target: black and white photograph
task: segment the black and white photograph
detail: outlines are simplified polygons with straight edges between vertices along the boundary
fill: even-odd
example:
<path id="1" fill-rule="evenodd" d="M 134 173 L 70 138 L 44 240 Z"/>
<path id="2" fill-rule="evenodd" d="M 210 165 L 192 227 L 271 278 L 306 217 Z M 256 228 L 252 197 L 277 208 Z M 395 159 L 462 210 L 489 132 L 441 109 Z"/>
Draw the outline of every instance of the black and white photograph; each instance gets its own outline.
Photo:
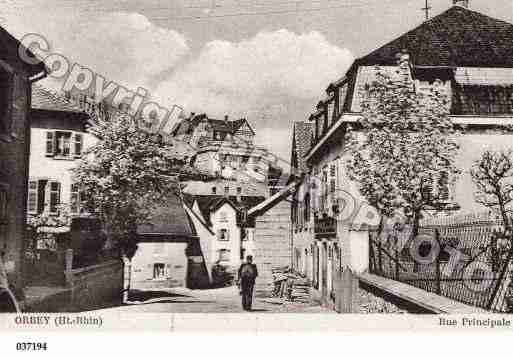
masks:
<path id="1" fill-rule="evenodd" d="M 229 330 L 250 327 L 258 331 L 295 329 L 342 330 L 373 328 L 411 329 L 412 325 L 434 329 L 511 329 L 513 306 L 513 2 L 505 0 L 1 0 L 0 15 L 0 330 L 50 329 Z M 16 350 L 42 350 L 41 343 L 34 343 Z M 230 317 L 230 325 L 218 326 Z"/>

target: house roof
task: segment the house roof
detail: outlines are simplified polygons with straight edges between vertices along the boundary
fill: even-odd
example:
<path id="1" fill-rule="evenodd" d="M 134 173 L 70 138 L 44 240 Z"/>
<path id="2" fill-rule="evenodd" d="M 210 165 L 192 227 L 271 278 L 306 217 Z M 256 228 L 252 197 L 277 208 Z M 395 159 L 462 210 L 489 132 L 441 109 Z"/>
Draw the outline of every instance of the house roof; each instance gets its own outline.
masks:
<path id="1" fill-rule="evenodd" d="M 32 87 L 32 99 L 31 108 L 38 110 L 59 111 L 66 112 L 85 113 L 78 106 L 63 96 L 53 92 L 37 84 Z"/>
<path id="2" fill-rule="evenodd" d="M 228 203 L 238 211 L 244 207 L 249 209 L 264 201 L 266 197 L 260 196 L 241 196 L 240 199 L 236 196 L 208 195 L 194 195 L 184 194 L 184 201 L 191 209 L 196 201 L 203 218 L 209 227 L 213 224 L 210 221 L 210 214 L 220 208 L 223 204 Z"/>
<path id="3" fill-rule="evenodd" d="M 396 55 L 405 49 L 410 55 L 414 66 L 482 67 L 513 67 L 513 24 L 498 20 L 460 6 L 454 6 L 443 13 L 425 22 L 421 25 L 356 61 L 354 65 L 397 65 Z"/>
<path id="4" fill-rule="evenodd" d="M 296 152 L 292 154 L 296 156 L 298 170 L 302 171 L 306 171 L 307 168 L 306 163 L 306 155 L 311 147 L 311 143 L 313 130 L 313 124 L 309 122 L 302 121 L 300 122 L 295 122 L 293 132 L 293 151 Z"/>
<path id="5" fill-rule="evenodd" d="M 240 119 L 231 121 L 226 119 L 222 120 L 210 118 L 205 114 L 201 114 L 199 115 L 195 115 L 181 121 L 177 126 L 174 131 L 174 135 L 187 134 L 192 133 L 193 129 L 198 126 L 199 123 L 203 121 L 207 121 L 211 126 L 213 130 L 217 132 L 221 132 L 233 134 L 242 126 L 247 123 L 252 132 L 255 133 L 246 119 Z"/>
<path id="6" fill-rule="evenodd" d="M 0 25 L 0 58 L 9 64 L 18 68 L 23 68 L 28 72 L 30 76 L 33 76 L 46 71 L 44 64 L 40 61 L 35 64 L 31 64 L 25 61 L 20 58 L 19 53 L 20 47 L 25 50 L 27 54 L 31 57 L 35 58 L 34 54 L 21 45 L 20 41 L 18 40 L 2 27 Z"/>
<path id="7" fill-rule="evenodd" d="M 168 194 L 166 200 L 166 204 L 155 209 L 151 218 L 147 223 L 138 225 L 137 229 L 137 233 L 141 241 L 152 241 L 153 239 L 161 241 L 163 239 L 171 242 L 177 239 L 186 240 L 196 236 L 196 232 L 191 220 L 185 210 L 177 188 L 177 192 Z"/>

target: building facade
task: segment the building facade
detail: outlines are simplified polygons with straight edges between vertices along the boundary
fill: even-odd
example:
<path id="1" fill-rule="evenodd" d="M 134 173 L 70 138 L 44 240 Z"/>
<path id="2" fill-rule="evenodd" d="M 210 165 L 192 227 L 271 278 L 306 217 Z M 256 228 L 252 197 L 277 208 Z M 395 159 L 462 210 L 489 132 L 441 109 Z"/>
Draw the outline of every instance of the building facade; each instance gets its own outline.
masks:
<path id="1" fill-rule="evenodd" d="M 41 87 L 37 86 L 33 89 L 33 101 L 30 115 L 31 121 L 31 137 L 29 175 L 29 183 L 27 203 L 27 214 L 34 216 L 44 213 L 51 215 L 57 215 L 64 205 L 72 216 L 77 216 L 84 212 L 81 203 L 84 195 L 73 181 L 72 170 L 87 148 L 93 145 L 96 141 L 95 137 L 86 131 L 86 125 L 91 117 L 68 100 Z"/>
<path id="2" fill-rule="evenodd" d="M 245 217 L 248 210 L 265 199 L 265 186 L 257 186 L 243 185 L 236 181 L 219 180 L 208 182 L 191 182 L 184 189 L 184 198 L 188 212 L 200 238 L 201 248 L 209 273 L 214 265 L 220 264 L 232 270 L 236 269 L 247 255 L 255 255 L 255 229 L 254 220 Z"/>
<path id="3" fill-rule="evenodd" d="M 4 262 L 6 269 L 9 283 L 15 290 L 16 294 L 21 295 L 24 283 L 22 273 L 24 244 L 26 225 L 26 207 L 30 142 L 29 113 L 31 102 L 31 88 L 33 83 L 46 76 L 46 69 L 42 63 L 30 64 L 20 59 L 20 53 L 24 52 L 33 57 L 21 44 L 4 29 L 0 27 L 0 38 L 2 45 L 0 51 L 0 193 L 0 252 L 4 253 Z"/>
<path id="4" fill-rule="evenodd" d="M 234 180 L 264 182 L 268 180 L 270 167 L 276 160 L 265 148 L 254 145 L 255 132 L 246 119 L 230 120 L 226 117 L 222 120 L 208 118 L 205 114 L 199 115 L 191 114 L 190 118 L 182 120 L 173 131 L 174 138 L 191 146 L 195 152 L 194 166 L 200 170 L 215 176 Z"/>
<path id="5" fill-rule="evenodd" d="M 357 272 L 366 271 L 368 263 L 368 241 L 366 228 L 359 225 L 376 223 L 377 215 L 362 199 L 358 191 L 358 185 L 349 180 L 345 170 L 347 151 L 345 136 L 347 126 L 358 122 L 365 87 L 376 79 L 377 66 L 383 71 L 393 74 L 406 68 L 414 82 L 416 91 L 425 91 L 436 85 L 450 98 L 450 116 L 454 124 L 464 128 L 463 134 L 457 138 L 460 148 L 457 163 L 462 172 L 453 185 L 444 188 L 446 209 L 469 213 L 484 209 L 468 194 L 475 192 L 468 169 L 486 149 L 513 148 L 513 135 L 504 129 L 513 123 L 513 25 L 487 16 L 468 9 L 468 2 L 457 1 L 455 6 L 369 54 L 356 60 L 344 77 L 328 86 L 325 99 L 319 103 L 309 120 L 312 126 L 312 141 L 306 154 L 302 156 L 307 164 L 306 174 L 315 181 L 304 181 L 300 186 L 292 212 L 295 267 L 311 279 L 314 289 L 314 295 L 326 301 L 333 297 L 334 280 L 341 270 L 348 267 Z M 350 200 L 355 203 L 353 224 L 339 223 L 336 216 Z M 350 194 L 349 198 L 340 198 L 341 192 Z M 296 149 L 294 156 L 302 155 Z M 433 212 L 427 215 L 439 215 Z"/>
<path id="6" fill-rule="evenodd" d="M 131 274 L 130 280 L 132 289 L 149 289 L 179 287 L 200 288 L 208 286 L 209 279 L 195 226 L 187 213 L 182 201 L 178 187 L 175 193 L 169 193 L 166 197 L 166 205 L 156 209 L 148 223 L 140 224 L 137 229 L 138 243 L 136 252 L 129 265 Z"/>

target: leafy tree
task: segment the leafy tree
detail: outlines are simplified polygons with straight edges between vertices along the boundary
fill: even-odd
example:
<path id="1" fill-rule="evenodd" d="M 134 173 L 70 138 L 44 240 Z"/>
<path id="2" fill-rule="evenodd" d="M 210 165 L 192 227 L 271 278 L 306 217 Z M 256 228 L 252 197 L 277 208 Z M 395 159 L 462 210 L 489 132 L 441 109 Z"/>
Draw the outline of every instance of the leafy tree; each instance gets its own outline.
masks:
<path id="1" fill-rule="evenodd" d="M 93 146 L 86 150 L 74 172 L 74 179 L 87 195 L 85 206 L 90 213 L 98 215 L 102 222 L 107 235 L 109 245 L 122 251 L 122 254 L 131 259 L 135 253 L 137 246 L 136 229 L 138 224 L 150 220 L 153 210 L 166 202 L 166 194 L 178 191 L 176 184 L 180 179 L 197 176 L 197 172 L 188 165 L 188 157 L 176 150 L 175 146 L 160 135 L 141 127 L 142 123 L 131 116 L 118 112 L 104 120 L 97 117 L 88 130 L 99 140 Z"/>
<path id="2" fill-rule="evenodd" d="M 380 232 L 383 228 L 383 219 L 400 214 L 411 227 L 411 237 L 417 236 L 419 223 L 423 210 L 439 207 L 444 202 L 448 200 L 448 187 L 459 172 L 454 163 L 458 148 L 455 138 L 457 132 L 449 117 L 449 101 L 439 80 L 427 91 L 416 91 L 408 63 L 402 63 L 395 74 L 387 73 L 376 67 L 376 80 L 363 89 L 362 114 L 360 121 L 348 129 L 350 155 L 347 167 L 350 178 L 356 182 L 363 197 L 378 210 L 382 217 Z"/>

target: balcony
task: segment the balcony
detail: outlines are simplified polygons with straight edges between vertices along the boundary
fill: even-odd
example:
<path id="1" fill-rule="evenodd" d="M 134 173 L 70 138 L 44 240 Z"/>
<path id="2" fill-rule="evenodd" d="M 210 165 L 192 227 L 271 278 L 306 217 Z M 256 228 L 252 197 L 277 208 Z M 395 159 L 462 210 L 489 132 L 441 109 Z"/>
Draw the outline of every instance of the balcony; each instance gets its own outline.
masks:
<path id="1" fill-rule="evenodd" d="M 314 234 L 316 239 L 332 239 L 336 238 L 337 230 L 337 222 L 335 218 L 324 215 L 322 218 L 316 216 L 314 219 Z"/>

